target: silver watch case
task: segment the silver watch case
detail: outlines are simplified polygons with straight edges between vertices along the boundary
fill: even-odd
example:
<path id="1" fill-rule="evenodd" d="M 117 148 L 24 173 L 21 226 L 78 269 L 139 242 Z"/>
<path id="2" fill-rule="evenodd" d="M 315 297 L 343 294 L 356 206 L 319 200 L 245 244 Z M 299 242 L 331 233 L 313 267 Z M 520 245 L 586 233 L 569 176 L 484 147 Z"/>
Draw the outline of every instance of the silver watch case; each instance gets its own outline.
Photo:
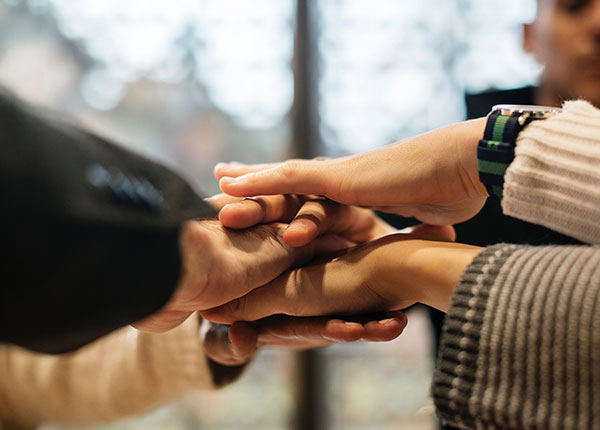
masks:
<path id="1" fill-rule="evenodd" d="M 562 112 L 562 109 L 557 107 L 529 105 L 518 105 L 500 104 L 492 107 L 490 114 L 499 111 L 501 115 L 513 116 L 515 114 L 520 114 L 518 121 L 519 125 L 523 126 L 528 120 L 546 119 Z"/>

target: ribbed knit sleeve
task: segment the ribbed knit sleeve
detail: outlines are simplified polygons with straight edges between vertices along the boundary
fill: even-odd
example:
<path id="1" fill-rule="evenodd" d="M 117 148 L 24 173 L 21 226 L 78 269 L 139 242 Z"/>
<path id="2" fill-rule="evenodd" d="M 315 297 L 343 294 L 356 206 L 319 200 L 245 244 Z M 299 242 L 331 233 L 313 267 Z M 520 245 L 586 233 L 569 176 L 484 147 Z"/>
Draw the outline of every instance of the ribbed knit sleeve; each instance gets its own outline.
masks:
<path id="1" fill-rule="evenodd" d="M 600 244 L 600 111 L 585 101 L 573 101 L 565 103 L 563 113 L 543 121 L 533 121 L 520 133 L 517 143 L 514 160 L 507 169 L 502 202 L 503 212 L 507 215 L 547 227 L 589 243 Z"/>
<path id="2" fill-rule="evenodd" d="M 497 245 L 485 249 L 466 270 L 456 290 L 444 327 L 438 364 L 434 377 L 433 394 L 440 415 L 447 425 L 461 429 L 600 429 L 600 248 L 591 246 L 564 246 L 530 247 L 507 245 Z"/>

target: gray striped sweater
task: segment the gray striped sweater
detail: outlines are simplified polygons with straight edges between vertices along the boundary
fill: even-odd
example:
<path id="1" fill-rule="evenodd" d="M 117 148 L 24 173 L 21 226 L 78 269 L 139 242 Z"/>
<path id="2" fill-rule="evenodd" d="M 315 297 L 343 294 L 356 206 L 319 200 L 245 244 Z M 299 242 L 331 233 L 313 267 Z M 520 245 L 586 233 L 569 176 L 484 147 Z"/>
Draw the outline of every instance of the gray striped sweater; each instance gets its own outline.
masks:
<path id="1" fill-rule="evenodd" d="M 600 243 L 600 138 L 600 112 L 584 101 L 566 103 L 564 113 L 548 120 L 534 122 L 523 131 L 518 141 L 515 159 L 507 171 L 504 189 L 503 210 L 507 214 L 552 228 L 587 242 L 590 246 L 555 246 L 533 247 L 501 244 L 486 248 L 467 269 L 456 289 L 443 331 L 440 353 L 433 383 L 433 395 L 439 414 L 448 426 L 463 429 L 600 429 L 600 248 L 594 245 Z"/>

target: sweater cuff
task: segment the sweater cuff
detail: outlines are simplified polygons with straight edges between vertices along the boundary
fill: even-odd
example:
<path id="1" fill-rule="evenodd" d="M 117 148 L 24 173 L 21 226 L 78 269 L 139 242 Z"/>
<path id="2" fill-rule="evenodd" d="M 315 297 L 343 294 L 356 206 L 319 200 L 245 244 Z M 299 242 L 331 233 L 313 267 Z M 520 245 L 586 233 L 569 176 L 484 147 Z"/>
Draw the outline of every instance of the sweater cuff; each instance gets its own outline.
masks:
<path id="1" fill-rule="evenodd" d="M 600 225 L 597 221 L 600 217 L 600 188 L 598 188 L 600 160 L 600 111 L 584 100 L 566 102 L 562 113 L 543 121 L 533 121 L 519 135 L 515 152 L 515 158 L 506 171 L 502 203 L 503 212 L 507 215 L 526 221 L 541 225 L 576 238 L 587 243 L 600 244 Z"/>
<path id="2" fill-rule="evenodd" d="M 451 306 L 444 323 L 436 369 L 432 388 L 434 400 L 442 420 L 458 424 L 464 429 L 476 428 L 474 421 L 469 415 L 459 416 L 459 412 L 469 411 L 468 402 L 472 395 L 473 383 L 475 381 L 476 363 L 479 352 L 480 337 L 487 300 L 495 279 L 505 261 L 519 247 L 512 245 L 501 244 L 484 249 L 467 268 L 453 295 Z"/>
<path id="3" fill-rule="evenodd" d="M 600 348 L 600 286 L 598 279 L 600 264 L 600 248 L 589 246 L 554 246 L 532 247 L 501 244 L 485 249 L 466 270 L 456 290 L 444 327 L 439 358 L 433 384 L 433 395 L 442 419 L 447 423 L 460 429 L 591 428 L 598 422 L 598 400 L 600 396 L 600 377 L 598 360 Z"/>

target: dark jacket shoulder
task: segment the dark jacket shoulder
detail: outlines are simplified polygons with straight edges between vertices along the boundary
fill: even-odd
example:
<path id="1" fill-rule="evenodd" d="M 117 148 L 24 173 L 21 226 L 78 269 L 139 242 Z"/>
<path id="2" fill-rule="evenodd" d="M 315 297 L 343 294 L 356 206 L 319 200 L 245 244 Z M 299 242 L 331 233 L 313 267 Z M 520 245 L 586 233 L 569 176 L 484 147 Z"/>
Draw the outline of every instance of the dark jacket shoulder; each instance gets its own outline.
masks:
<path id="1" fill-rule="evenodd" d="M 0 91 L 0 191 L 3 197 L 0 225 L 3 241 L 0 270 L 3 281 L 0 290 L 0 341 L 14 343 L 37 351 L 60 352 L 74 349 L 120 327 L 145 317 L 162 307 L 174 290 L 180 273 L 179 232 L 181 223 L 190 218 L 212 216 L 213 212 L 180 176 L 163 166 L 19 101 L 9 94 Z"/>

